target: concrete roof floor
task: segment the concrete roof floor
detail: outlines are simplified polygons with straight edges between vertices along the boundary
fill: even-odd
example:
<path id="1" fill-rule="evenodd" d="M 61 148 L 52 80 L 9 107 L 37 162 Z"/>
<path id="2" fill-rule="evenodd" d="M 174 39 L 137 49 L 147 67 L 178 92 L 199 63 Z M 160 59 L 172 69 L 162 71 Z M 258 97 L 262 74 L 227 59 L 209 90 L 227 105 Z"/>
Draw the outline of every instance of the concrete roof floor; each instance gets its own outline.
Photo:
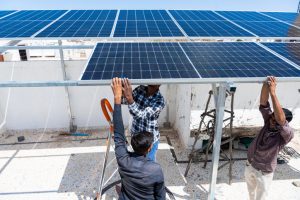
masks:
<path id="1" fill-rule="evenodd" d="M 97 190 L 99 182 L 105 148 L 105 141 L 106 131 L 85 131 L 92 134 L 86 137 L 63 136 L 59 136 L 59 132 L 53 132 L 42 134 L 42 131 L 26 131 L 14 132 L 10 131 L 0 134 L 0 200 L 10 200 L 14 199 L 19 200 L 43 200 L 47 199 L 56 200 L 66 200 L 93 199 Z M 211 164 L 210 161 L 206 169 L 202 169 L 203 163 L 193 163 L 186 179 L 183 176 L 187 163 L 175 163 L 172 155 L 170 149 L 174 149 L 178 161 L 186 161 L 189 150 L 184 149 L 180 144 L 177 134 L 171 130 L 163 130 L 156 162 L 160 163 L 164 171 L 166 185 L 173 193 L 176 199 L 206 199 L 209 188 L 209 175 Z M 270 191 L 270 199 L 274 200 L 289 199 L 299 199 L 300 189 L 291 184 L 295 180 L 300 181 L 300 158 L 290 158 L 288 164 L 278 165 L 274 177 Z M 248 195 L 244 177 L 245 160 L 240 161 L 236 161 L 233 166 L 233 181 L 232 185 L 228 185 L 228 165 L 221 169 L 218 174 L 216 194 L 216 199 L 247 199 Z M 114 159 L 114 154 L 111 150 L 106 176 L 105 181 L 116 169 L 116 162 Z M 300 131 L 298 131 L 295 137 L 289 145 L 300 153 Z M 117 199 L 117 195 L 114 187 L 106 192 L 102 199 Z M 246 151 L 235 151 L 234 158 L 246 158 Z M 17 143 L 17 136 L 24 135 L 26 140 L 21 143 Z M 108 184 L 120 179 L 117 171 Z"/>

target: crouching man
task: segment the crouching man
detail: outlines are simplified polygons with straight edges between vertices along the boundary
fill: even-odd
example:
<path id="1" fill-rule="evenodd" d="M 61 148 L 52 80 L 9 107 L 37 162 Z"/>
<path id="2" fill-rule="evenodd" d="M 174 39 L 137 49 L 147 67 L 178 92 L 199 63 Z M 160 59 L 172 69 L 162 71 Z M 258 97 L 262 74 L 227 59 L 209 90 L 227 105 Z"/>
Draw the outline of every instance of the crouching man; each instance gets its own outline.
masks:
<path id="1" fill-rule="evenodd" d="M 260 132 L 250 145 L 247 156 L 248 160 L 246 164 L 245 173 L 245 178 L 250 198 L 250 200 L 262 200 L 266 199 L 268 191 L 272 181 L 274 172 L 277 164 L 277 157 L 279 152 L 293 137 L 293 132 L 289 124 L 292 119 L 292 114 L 289 110 L 282 108 L 276 95 L 276 78 L 271 76 L 272 77 L 267 77 L 267 81 L 263 85 L 261 90 L 260 103 L 259 109 L 264 120 L 264 125 Z M 268 101 L 270 95 L 273 106 L 273 113 L 271 109 Z"/>
<path id="2" fill-rule="evenodd" d="M 115 153 L 119 169 L 119 173 L 121 177 L 121 191 L 118 199 L 123 200 L 146 199 L 144 200 L 159 199 L 164 200 L 166 197 L 163 172 L 161 166 L 148 158 L 146 156 L 151 150 L 154 138 L 152 133 L 146 132 L 141 132 L 132 136 L 131 143 L 134 153 L 128 152 L 126 146 L 126 139 L 124 133 L 124 128 L 121 110 L 122 84 L 122 80 L 119 78 L 114 78 L 111 85 L 114 96 L 114 110 L 113 117 L 114 131 Z"/>

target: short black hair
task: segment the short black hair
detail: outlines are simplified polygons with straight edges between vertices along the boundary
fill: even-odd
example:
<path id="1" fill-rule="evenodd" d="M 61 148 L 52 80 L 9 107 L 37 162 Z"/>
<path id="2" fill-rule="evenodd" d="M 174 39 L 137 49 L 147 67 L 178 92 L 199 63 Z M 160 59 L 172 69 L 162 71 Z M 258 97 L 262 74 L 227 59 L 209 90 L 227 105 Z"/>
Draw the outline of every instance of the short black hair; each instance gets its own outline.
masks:
<path id="1" fill-rule="evenodd" d="M 283 111 L 285 115 L 287 121 L 289 122 L 293 119 L 293 115 L 291 111 L 285 108 L 282 108 Z"/>
<path id="2" fill-rule="evenodd" d="M 152 133 L 144 131 L 133 135 L 131 139 L 131 144 L 133 149 L 135 153 L 142 155 L 146 155 L 148 152 L 148 150 L 151 146 L 153 142 L 154 138 Z"/>

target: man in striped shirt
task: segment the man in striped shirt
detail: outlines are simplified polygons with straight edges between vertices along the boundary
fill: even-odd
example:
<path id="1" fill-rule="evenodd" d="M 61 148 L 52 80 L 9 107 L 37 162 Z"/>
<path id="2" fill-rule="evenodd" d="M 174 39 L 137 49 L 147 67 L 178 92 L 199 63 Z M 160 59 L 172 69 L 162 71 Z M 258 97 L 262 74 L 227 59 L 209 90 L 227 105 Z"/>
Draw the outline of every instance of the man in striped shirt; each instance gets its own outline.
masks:
<path id="1" fill-rule="evenodd" d="M 158 119 L 161 112 L 165 106 L 165 101 L 159 90 L 160 85 L 154 85 L 142 86 L 144 85 L 139 86 L 132 91 L 132 87 L 130 82 L 127 78 L 122 80 L 123 88 L 123 93 L 124 97 L 122 103 L 128 104 L 129 111 L 133 118 L 131 129 L 131 135 L 141 132 L 146 131 L 152 133 L 154 137 L 153 147 L 146 157 L 154 161 L 156 160 L 156 154 L 158 147 L 160 135 L 158 127 Z"/>

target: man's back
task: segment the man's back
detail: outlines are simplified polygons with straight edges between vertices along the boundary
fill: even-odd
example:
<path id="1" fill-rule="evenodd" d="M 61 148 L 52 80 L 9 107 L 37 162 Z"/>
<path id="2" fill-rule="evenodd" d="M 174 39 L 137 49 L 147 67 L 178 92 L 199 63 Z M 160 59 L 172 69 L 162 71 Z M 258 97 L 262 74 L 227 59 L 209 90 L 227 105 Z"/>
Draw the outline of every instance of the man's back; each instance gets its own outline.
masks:
<path id="1" fill-rule="evenodd" d="M 128 157 L 123 158 L 118 160 L 119 166 L 119 171 L 121 178 L 122 187 L 120 197 L 120 199 L 157 199 L 161 198 L 164 194 L 164 179 L 162 170 L 160 165 L 150 160 L 146 157 L 137 155 L 133 153 Z"/>
<path id="2" fill-rule="evenodd" d="M 115 152 L 119 168 L 119 171 L 121 178 L 122 185 L 121 190 L 120 199 L 165 199 L 165 190 L 163 173 L 161 168 L 159 164 L 149 160 L 144 155 L 138 155 L 134 153 L 128 153 L 126 146 L 126 141 L 124 133 L 124 128 L 122 119 L 121 106 L 115 104 L 114 109 L 114 114 L 113 118 L 114 122 L 114 130 Z"/>

